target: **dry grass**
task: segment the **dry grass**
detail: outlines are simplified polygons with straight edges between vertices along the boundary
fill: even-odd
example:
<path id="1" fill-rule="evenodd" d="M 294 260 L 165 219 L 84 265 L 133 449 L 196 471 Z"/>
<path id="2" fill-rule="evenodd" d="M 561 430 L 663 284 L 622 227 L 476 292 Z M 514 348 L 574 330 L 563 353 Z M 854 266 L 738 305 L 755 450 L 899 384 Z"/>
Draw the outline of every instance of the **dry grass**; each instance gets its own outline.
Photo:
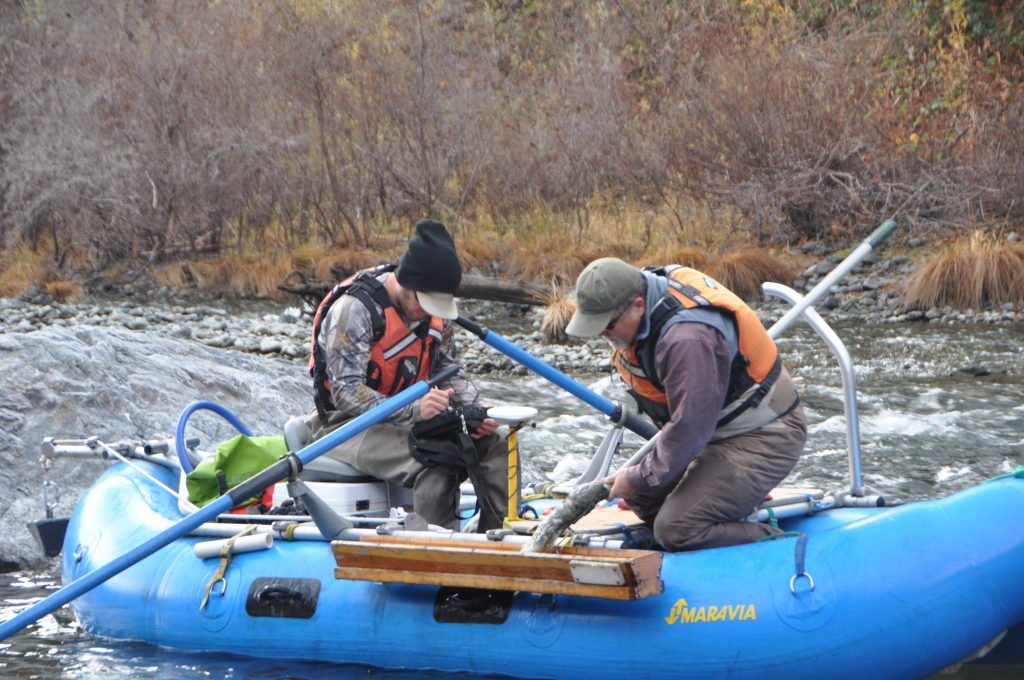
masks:
<path id="1" fill-rule="evenodd" d="M 29 288 L 37 285 L 45 278 L 46 270 L 44 255 L 40 252 L 35 252 L 21 244 L 0 250 L 0 296 L 6 297 L 15 296 Z"/>
<path id="2" fill-rule="evenodd" d="M 670 262 L 695 269 L 703 271 L 707 269 L 711 261 L 711 257 L 705 250 L 695 247 L 686 247 L 677 251 Z"/>
<path id="3" fill-rule="evenodd" d="M 293 268 L 291 257 L 275 258 L 246 257 L 242 258 L 216 258 L 193 263 L 169 263 L 154 270 L 154 277 L 159 283 L 174 288 L 195 287 L 211 294 L 230 293 L 248 297 L 263 297 L 285 299 L 288 295 L 275 288 Z"/>
<path id="4" fill-rule="evenodd" d="M 748 301 L 761 299 L 761 284 L 765 282 L 778 282 L 789 285 L 796 276 L 791 264 L 781 257 L 769 251 L 754 249 L 742 249 L 725 255 L 709 264 L 705 271 L 741 298 Z"/>
<path id="5" fill-rule="evenodd" d="M 795 276 L 792 265 L 784 258 L 763 250 L 745 249 L 730 253 L 715 261 L 703 250 L 696 248 L 687 248 L 677 251 L 675 261 L 665 261 L 658 264 L 680 264 L 705 271 L 745 300 L 759 299 L 761 292 L 760 285 L 768 280 L 789 284 Z M 553 291 L 545 300 L 546 309 L 541 322 L 541 330 L 545 344 L 566 343 L 565 329 L 575 309 L 575 300 L 563 290 L 553 287 Z"/>
<path id="6" fill-rule="evenodd" d="M 476 268 L 486 271 L 490 264 L 504 261 L 504 245 L 501 238 L 495 233 L 479 228 L 467 227 L 464 234 L 455 234 L 456 245 L 464 270 Z"/>
<path id="7" fill-rule="evenodd" d="M 247 256 L 243 257 L 223 257 L 188 263 L 174 262 L 161 265 L 154 270 L 154 277 L 159 283 L 174 288 L 194 287 L 212 294 L 231 294 L 249 297 L 287 299 L 289 295 L 276 289 L 291 272 L 299 271 L 311 282 L 329 282 L 334 280 L 331 270 L 335 265 L 353 271 L 372 266 L 383 260 L 393 261 L 370 250 L 357 248 L 327 249 L 308 244 L 296 248 L 289 254 L 276 257 Z"/>
<path id="8" fill-rule="evenodd" d="M 545 298 L 545 312 L 541 321 L 540 329 L 543 336 L 543 341 L 547 344 L 564 344 L 570 340 L 564 332 L 576 308 L 575 300 L 571 298 L 569 294 L 554 288 L 551 294 Z"/>
<path id="9" fill-rule="evenodd" d="M 58 280 L 49 281 L 43 285 L 43 290 L 53 298 L 56 302 L 66 302 L 71 301 L 81 296 L 83 292 L 83 286 L 78 283 L 62 279 Z"/>
<path id="10" fill-rule="evenodd" d="M 4 249 L 0 249 L 0 297 L 9 297 L 18 295 L 31 288 L 40 288 L 58 302 L 67 302 L 80 296 L 84 292 L 81 284 L 64 278 L 54 271 L 53 266 L 52 248 L 47 241 L 34 251 L 25 244 L 20 244 Z"/>
<path id="11" fill-rule="evenodd" d="M 507 247 L 502 261 L 506 264 L 506 271 L 513 278 L 531 280 L 548 281 L 557 286 L 571 286 L 584 267 L 592 260 L 603 255 L 593 246 L 579 247 L 575 246 L 564 232 L 553 232 L 542 233 L 527 240 Z"/>
<path id="12" fill-rule="evenodd" d="M 915 303 L 923 309 L 948 306 L 958 309 L 981 309 L 1009 302 L 1020 304 L 1024 303 L 1024 247 L 981 232 L 974 232 L 968 241 L 954 244 L 934 258 L 918 266 L 911 278 L 905 297 L 906 303 Z"/>

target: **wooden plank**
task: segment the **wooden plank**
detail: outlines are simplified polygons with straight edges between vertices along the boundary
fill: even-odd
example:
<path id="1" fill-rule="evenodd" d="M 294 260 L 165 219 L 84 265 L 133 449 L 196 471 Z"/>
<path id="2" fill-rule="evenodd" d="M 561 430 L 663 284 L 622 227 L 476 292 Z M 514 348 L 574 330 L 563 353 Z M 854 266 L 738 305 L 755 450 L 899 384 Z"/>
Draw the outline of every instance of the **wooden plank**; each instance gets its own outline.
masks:
<path id="1" fill-rule="evenodd" d="M 372 543 L 433 546 L 444 546 L 468 548 L 520 553 L 524 544 L 508 543 L 497 541 L 479 541 L 447 539 L 440 540 L 435 538 L 397 536 L 376 535 L 361 536 L 359 543 Z M 630 549 L 615 549 L 578 546 L 568 546 L 562 547 L 554 546 L 551 554 L 576 555 L 590 557 L 610 557 L 618 560 L 624 557 L 636 558 L 651 554 L 654 551 Z"/>
<path id="2" fill-rule="evenodd" d="M 634 600 L 662 593 L 660 588 L 655 592 L 640 594 L 621 587 L 579 584 L 556 581 L 541 581 L 513 578 L 496 578 L 491 576 L 470 574 L 452 575 L 432 575 L 419 572 L 405 572 L 388 569 L 372 570 L 339 568 L 334 571 L 338 579 L 359 580 L 384 583 L 396 583 L 447 586 L 472 587 L 482 589 L 578 596 L 622 600 Z"/>
<path id="3" fill-rule="evenodd" d="M 660 576 L 662 554 L 652 551 L 569 548 L 556 552 L 523 554 L 519 545 L 501 543 L 369 536 L 360 541 L 333 541 L 332 546 L 338 567 L 335 573 L 338 578 L 393 582 L 482 587 L 494 589 L 629 599 L 636 599 L 661 593 L 663 588 Z"/>

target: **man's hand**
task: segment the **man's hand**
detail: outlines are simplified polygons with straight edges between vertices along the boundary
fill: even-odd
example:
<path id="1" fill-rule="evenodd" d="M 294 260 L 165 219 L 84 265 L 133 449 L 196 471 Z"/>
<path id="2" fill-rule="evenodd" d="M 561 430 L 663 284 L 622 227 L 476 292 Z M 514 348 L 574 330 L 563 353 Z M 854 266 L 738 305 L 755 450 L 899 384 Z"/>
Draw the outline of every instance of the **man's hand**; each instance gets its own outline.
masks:
<path id="1" fill-rule="evenodd" d="M 470 434 L 471 439 L 479 439 L 495 433 L 499 427 L 499 423 L 493 419 L 489 418 L 485 418 L 481 423 L 480 427 Z"/>
<path id="2" fill-rule="evenodd" d="M 478 428 L 468 435 L 473 439 L 479 439 L 495 433 L 500 426 L 498 422 L 490 418 L 484 418 Z M 487 403 L 483 403 L 479 405 L 485 409 L 491 408 L 494 404 Z"/>
<path id="3" fill-rule="evenodd" d="M 628 498 L 633 495 L 634 489 L 633 485 L 630 483 L 626 474 L 627 469 L 621 469 L 612 475 L 605 477 L 602 481 L 609 489 L 608 499 L 619 498 Z"/>
<path id="4" fill-rule="evenodd" d="M 425 395 L 419 400 L 420 421 L 424 421 L 439 415 L 448 409 L 450 400 L 454 394 L 454 389 L 450 388 L 446 389 L 442 389 L 434 387 Z"/>

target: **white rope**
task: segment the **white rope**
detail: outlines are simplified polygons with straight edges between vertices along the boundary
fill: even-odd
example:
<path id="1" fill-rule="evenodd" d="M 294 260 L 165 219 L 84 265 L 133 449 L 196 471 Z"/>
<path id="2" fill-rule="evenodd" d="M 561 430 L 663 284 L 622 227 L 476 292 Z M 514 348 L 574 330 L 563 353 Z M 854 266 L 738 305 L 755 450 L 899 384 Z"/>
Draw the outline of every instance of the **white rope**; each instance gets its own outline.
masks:
<path id="1" fill-rule="evenodd" d="M 136 470 L 141 474 L 147 477 L 161 488 L 180 502 L 182 497 L 169 486 L 165 484 L 158 479 L 135 464 L 101 441 L 98 442 L 105 452 L 110 454 L 123 463 L 129 465 L 132 469 Z"/>

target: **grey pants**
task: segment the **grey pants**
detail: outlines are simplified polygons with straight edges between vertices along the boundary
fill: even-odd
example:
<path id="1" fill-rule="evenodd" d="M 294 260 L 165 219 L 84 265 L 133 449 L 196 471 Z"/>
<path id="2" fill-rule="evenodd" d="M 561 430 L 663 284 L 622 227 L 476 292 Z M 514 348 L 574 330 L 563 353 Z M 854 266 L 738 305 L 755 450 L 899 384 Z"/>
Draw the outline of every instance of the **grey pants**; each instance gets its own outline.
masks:
<path id="1" fill-rule="evenodd" d="M 806 424 L 802 406 L 798 405 L 793 411 L 762 428 L 749 433 L 710 443 L 693 460 L 674 487 L 667 494 L 640 494 L 629 499 L 630 506 L 638 516 L 653 527 L 655 539 L 665 550 L 678 551 L 748 543 L 775 532 L 771 525 L 742 521 L 795 466 L 806 440 Z"/>
<path id="2" fill-rule="evenodd" d="M 408 439 L 410 428 L 384 422 L 369 428 L 329 451 L 326 455 L 351 465 L 371 476 L 413 489 L 413 510 L 429 522 L 453 529 L 458 517 L 459 487 L 468 477 L 468 470 L 455 470 L 445 467 L 428 467 L 415 460 L 410 453 Z M 481 514 L 478 530 L 482 531 L 501 527 L 506 512 L 508 478 L 506 437 L 495 434 L 474 441 L 478 462 L 476 475 L 482 488 L 476 488 Z M 307 421 L 315 441 L 344 424 L 346 420 L 330 421 L 325 425 L 321 424 L 318 416 L 314 412 Z"/>

